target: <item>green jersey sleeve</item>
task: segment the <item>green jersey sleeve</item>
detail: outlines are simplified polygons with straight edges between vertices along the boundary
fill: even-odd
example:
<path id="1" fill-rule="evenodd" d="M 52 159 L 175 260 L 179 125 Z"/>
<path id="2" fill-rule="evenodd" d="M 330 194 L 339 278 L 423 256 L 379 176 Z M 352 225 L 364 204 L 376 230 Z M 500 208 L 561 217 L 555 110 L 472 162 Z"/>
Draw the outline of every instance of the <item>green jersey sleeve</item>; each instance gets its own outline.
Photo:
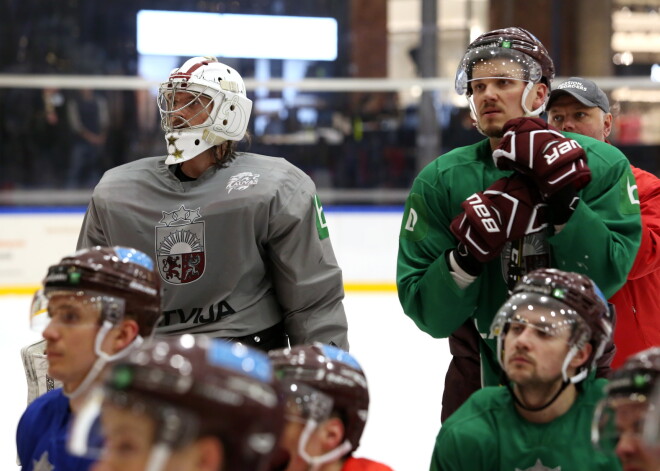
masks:
<path id="1" fill-rule="evenodd" d="M 624 284 L 635 258 L 641 239 L 641 225 L 639 200 L 636 191 L 635 180 L 628 161 L 618 149 L 605 143 L 570 134 L 570 136 L 578 139 L 587 152 L 589 166 L 592 172 L 592 180 L 580 193 L 581 200 L 565 227 L 558 233 L 549 238 L 556 268 L 583 273 L 594 280 L 606 297 L 610 297 Z"/>
<path id="2" fill-rule="evenodd" d="M 416 179 L 408 196 L 400 229 L 397 274 L 398 295 L 404 311 L 422 330 L 437 338 L 447 337 L 470 317 L 492 316 L 492 311 L 502 303 L 506 290 L 498 259 L 487 263 L 481 276 L 465 289 L 461 289 L 454 281 L 446 260 L 446 252 L 456 247 L 457 241 L 449 229 L 452 219 L 462 212 L 461 203 L 476 191 L 480 191 L 507 174 L 494 166 L 490 153 L 490 143 L 486 140 L 474 145 L 457 149 L 440 157 L 423 169 Z"/>

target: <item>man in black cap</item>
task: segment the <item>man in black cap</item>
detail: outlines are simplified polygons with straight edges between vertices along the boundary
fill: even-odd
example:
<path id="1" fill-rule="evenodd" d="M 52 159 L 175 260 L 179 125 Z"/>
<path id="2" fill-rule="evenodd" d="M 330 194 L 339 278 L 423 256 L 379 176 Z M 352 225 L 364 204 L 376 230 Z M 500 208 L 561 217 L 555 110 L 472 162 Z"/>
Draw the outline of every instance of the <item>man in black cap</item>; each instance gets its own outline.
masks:
<path id="1" fill-rule="evenodd" d="M 609 299 L 616 306 L 617 318 L 614 340 L 617 350 L 612 363 L 612 368 L 619 368 L 630 355 L 660 344 L 660 321 L 657 315 L 660 310 L 660 301 L 656 295 L 660 286 L 660 258 L 656 248 L 660 242 L 660 180 L 654 175 L 631 165 L 636 182 L 640 205 L 642 222 L 642 239 L 636 258 L 625 285 Z M 611 131 L 613 118 L 607 96 L 594 82 L 580 77 L 572 77 L 559 85 L 550 94 L 547 106 L 548 122 L 563 131 L 586 135 L 606 142 Z"/>

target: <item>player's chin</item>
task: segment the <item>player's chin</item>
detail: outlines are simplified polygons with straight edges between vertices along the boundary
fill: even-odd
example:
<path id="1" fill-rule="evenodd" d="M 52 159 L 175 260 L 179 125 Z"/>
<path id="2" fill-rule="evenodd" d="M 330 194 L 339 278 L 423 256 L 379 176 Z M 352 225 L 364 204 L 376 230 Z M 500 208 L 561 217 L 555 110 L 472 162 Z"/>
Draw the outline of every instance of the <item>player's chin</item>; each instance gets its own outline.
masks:
<path id="1" fill-rule="evenodd" d="M 488 121 L 480 123 L 480 126 L 482 131 L 487 137 L 492 138 L 502 138 L 504 134 L 503 129 L 503 125 L 498 122 Z"/>
<path id="2" fill-rule="evenodd" d="M 56 363 L 54 364 L 49 364 L 49 366 L 47 370 L 47 375 L 52 378 L 60 381 L 63 375 L 63 369 Z"/>
<path id="3" fill-rule="evenodd" d="M 508 378 L 512 381 L 516 382 L 521 381 L 529 376 L 529 367 L 523 363 L 516 362 L 511 364 L 507 365 L 506 372 Z"/>

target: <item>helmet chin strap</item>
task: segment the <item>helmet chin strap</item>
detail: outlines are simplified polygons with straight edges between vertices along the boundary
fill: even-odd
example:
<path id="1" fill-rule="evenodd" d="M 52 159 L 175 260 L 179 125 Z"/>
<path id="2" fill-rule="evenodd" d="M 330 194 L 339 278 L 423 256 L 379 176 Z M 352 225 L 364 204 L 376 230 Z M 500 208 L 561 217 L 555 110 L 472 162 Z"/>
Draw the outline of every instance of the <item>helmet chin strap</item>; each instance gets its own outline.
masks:
<path id="1" fill-rule="evenodd" d="M 477 118 L 476 108 L 474 104 L 474 100 L 472 95 L 467 98 L 469 104 L 470 110 L 470 115 L 474 122 L 474 124 L 476 128 L 479 133 L 486 137 L 488 137 L 482 129 L 479 124 L 479 122 Z"/>
<path id="2" fill-rule="evenodd" d="M 570 349 L 566 356 L 562 366 L 562 375 L 564 382 L 569 382 L 575 384 L 585 379 L 589 372 L 589 368 L 584 368 L 577 374 L 569 378 L 567 370 L 569 364 L 575 356 L 580 350 L 575 344 Z"/>
<path id="3" fill-rule="evenodd" d="M 535 412 L 540 411 L 548 407 L 556 401 L 561 394 L 571 383 L 567 381 L 563 381 L 562 385 L 554 396 L 548 401 L 544 404 L 540 406 L 536 407 L 530 407 L 525 404 L 520 400 L 511 386 L 510 381 L 506 381 L 506 386 L 509 390 L 516 404 L 523 409 L 528 411 Z"/>
<path id="4" fill-rule="evenodd" d="M 154 445 L 150 454 L 147 466 L 144 471 L 160 471 L 164 469 L 167 462 L 171 454 L 170 446 L 165 443 L 159 442 Z"/>
<path id="5" fill-rule="evenodd" d="M 352 445 L 350 441 L 346 440 L 336 448 L 320 456 L 310 456 L 306 451 L 306 447 L 312 434 L 319 424 L 315 419 L 309 419 L 305 425 L 300 437 L 298 444 L 298 454 L 304 461 L 310 465 L 309 471 L 318 471 L 322 465 L 338 460 L 352 449 Z"/>
<path id="6" fill-rule="evenodd" d="M 534 84 L 533 82 L 528 82 L 523 92 L 521 99 L 521 104 L 524 112 L 524 117 L 538 117 L 544 112 L 546 103 L 545 101 L 536 109 L 531 111 L 527 108 L 526 104 L 526 100 Z"/>
<path id="7" fill-rule="evenodd" d="M 140 346 L 143 342 L 143 338 L 139 335 L 125 348 L 112 355 L 102 351 L 102 344 L 109 331 L 115 326 L 112 322 L 105 320 L 95 339 L 95 344 L 94 348 L 97 358 L 92 367 L 78 387 L 70 392 L 64 392 L 65 396 L 70 399 L 74 399 L 78 397 L 88 389 L 99 375 L 107 363 L 121 358 L 127 355 L 134 349 Z"/>

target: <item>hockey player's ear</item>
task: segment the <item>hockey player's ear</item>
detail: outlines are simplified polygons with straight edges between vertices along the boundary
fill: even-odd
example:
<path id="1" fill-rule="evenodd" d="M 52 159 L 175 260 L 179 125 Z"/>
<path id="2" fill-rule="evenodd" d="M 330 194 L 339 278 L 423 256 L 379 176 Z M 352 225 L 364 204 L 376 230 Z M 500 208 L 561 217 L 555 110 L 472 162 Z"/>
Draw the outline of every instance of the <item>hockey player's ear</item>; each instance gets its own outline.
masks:
<path id="1" fill-rule="evenodd" d="M 538 83 L 533 86 L 532 91 L 529 95 L 534 98 L 533 99 L 532 105 L 530 109 L 534 110 L 536 109 L 546 102 L 547 97 L 548 99 L 549 90 L 547 85 L 543 83 Z"/>
<path id="2" fill-rule="evenodd" d="M 193 445 L 196 449 L 195 466 L 194 470 L 203 471 L 216 471 L 224 468 L 225 464 L 224 453 L 224 449 L 222 444 L 218 438 L 210 436 L 199 438 Z"/>
<path id="3" fill-rule="evenodd" d="M 576 354 L 572 360 L 569 365 L 574 368 L 578 368 L 586 363 L 590 357 L 593 350 L 593 347 L 591 343 L 586 343 Z"/>
<path id="4" fill-rule="evenodd" d="M 139 332 L 139 327 L 137 323 L 134 319 L 126 319 L 108 333 L 108 337 L 110 338 L 111 342 L 110 348 L 112 349 L 111 354 L 114 354 L 124 349 L 134 341 Z"/>
<path id="5" fill-rule="evenodd" d="M 341 419 L 337 417 L 331 417 L 324 422 L 320 428 L 319 426 L 321 445 L 325 453 L 338 447 L 343 443 L 345 435 L 345 428 Z"/>

